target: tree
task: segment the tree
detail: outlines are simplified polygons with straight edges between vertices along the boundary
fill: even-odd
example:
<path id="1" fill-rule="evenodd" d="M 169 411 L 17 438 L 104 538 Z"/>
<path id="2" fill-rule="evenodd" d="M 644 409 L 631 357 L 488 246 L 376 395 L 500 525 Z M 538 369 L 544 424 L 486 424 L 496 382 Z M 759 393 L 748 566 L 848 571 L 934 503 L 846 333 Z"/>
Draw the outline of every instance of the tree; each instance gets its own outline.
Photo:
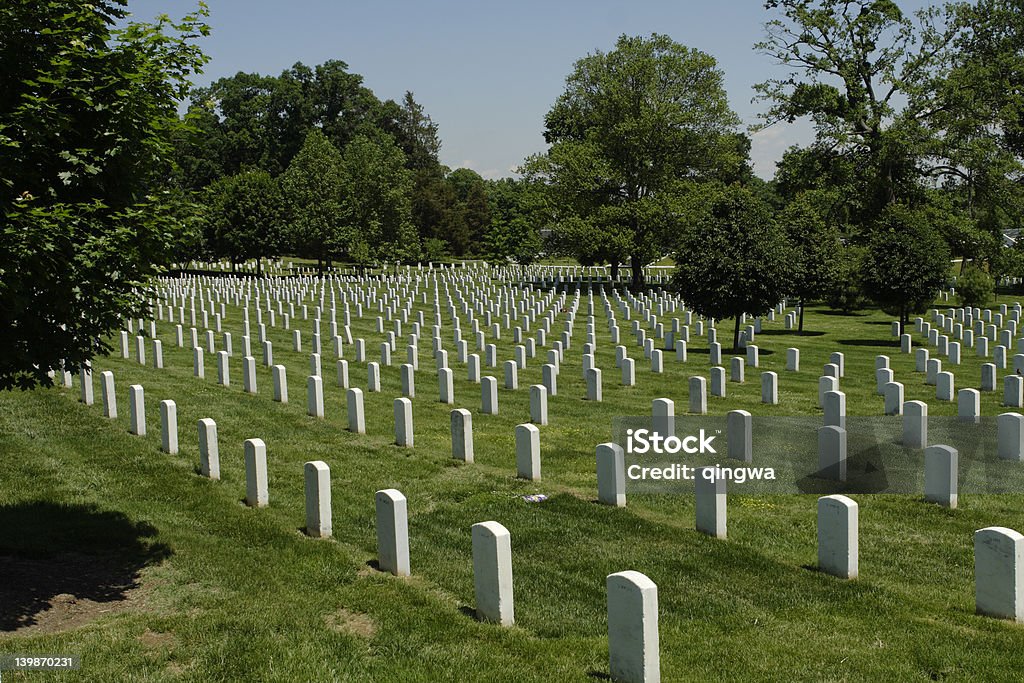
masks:
<path id="1" fill-rule="evenodd" d="M 911 312 L 925 310 L 934 300 L 938 292 L 947 283 L 950 269 L 950 252 L 944 240 L 928 223 L 922 211 L 912 209 L 902 204 L 893 204 L 885 208 L 873 229 L 864 266 L 864 283 L 867 294 L 888 312 L 899 316 L 902 334 Z"/>
<path id="2" fill-rule="evenodd" d="M 840 251 L 842 247 L 838 230 L 826 224 L 813 202 L 813 195 L 808 192 L 800 195 L 780 212 L 779 221 L 792 248 L 789 292 L 800 299 L 799 333 L 804 331 L 804 312 L 807 302 L 824 298 L 833 286 L 838 276 Z"/>
<path id="3" fill-rule="evenodd" d="M 51 384 L 47 373 L 63 367 L 71 369 L 109 351 L 105 338 L 120 326 L 122 317 L 144 315 L 148 308 L 136 292 L 169 261 L 180 240 L 178 220 L 189 210 L 161 185 L 169 173 L 172 132 L 178 126 L 177 101 L 186 95 L 190 78 L 206 60 L 193 41 L 208 32 L 205 7 L 175 23 L 164 14 L 153 23 L 128 22 L 121 0 L 99 0 L 95 2 L 8 0 L 0 9 L 0 220 L 0 389 Z"/>
<path id="4" fill-rule="evenodd" d="M 354 235 L 343 231 L 339 222 L 342 210 L 345 188 L 341 154 L 319 129 L 314 129 L 307 136 L 301 149 L 281 177 L 281 186 L 291 223 L 291 241 L 299 256 L 317 258 L 319 272 L 323 273 L 324 266 L 343 248 L 353 243 Z"/>
<path id="5" fill-rule="evenodd" d="M 257 259 L 257 272 L 259 273 L 260 259 L 277 254 L 283 245 L 284 207 L 279 183 L 264 170 L 252 170 L 218 179 L 207 188 L 208 230 L 207 241 L 214 256 L 230 258 L 233 272 L 237 264 L 251 258 Z"/>
<path id="6" fill-rule="evenodd" d="M 524 168 L 527 178 L 548 182 L 559 210 L 553 228 L 556 232 L 566 226 L 579 227 L 578 219 L 594 227 L 593 238 L 608 236 L 624 247 L 632 272 L 633 288 L 643 287 L 643 267 L 669 249 L 673 213 L 671 197 L 681 181 L 734 178 L 745 164 L 743 138 L 732 131 L 739 120 L 728 106 L 721 72 L 711 56 L 674 42 L 667 36 L 654 34 L 649 38 L 621 36 L 610 53 L 596 52 L 577 61 L 564 91 L 545 117 L 545 138 L 550 146 L 548 153 L 528 159 Z M 562 243 L 579 254 L 591 250 L 595 240 L 585 237 L 582 241 L 563 239 Z"/>
<path id="7" fill-rule="evenodd" d="M 788 263 L 790 255 L 785 233 L 775 221 L 769 206 L 746 189 L 732 186 L 708 198 L 699 216 L 690 229 L 684 229 L 675 249 L 676 268 L 671 284 L 691 309 L 705 317 L 717 319 L 735 318 L 733 349 L 738 347 L 741 315 L 763 315 L 784 297 L 789 287 Z"/>
<path id="8" fill-rule="evenodd" d="M 405 156 L 388 135 L 381 135 L 373 139 L 359 134 L 346 148 L 342 157 L 340 171 L 343 198 L 339 220 L 344 227 L 346 240 L 343 245 L 349 255 L 356 252 L 356 245 L 364 245 L 373 260 L 413 260 L 419 256 L 419 239 L 411 220 L 412 172 L 405 168 Z"/>
<path id="9" fill-rule="evenodd" d="M 490 227 L 492 218 L 487 193 L 487 184 L 479 174 L 468 168 L 454 169 L 445 180 L 452 186 L 455 196 L 460 204 L 461 216 L 464 221 L 469 244 L 479 245 L 483 243 L 485 235 Z"/>
<path id="10" fill-rule="evenodd" d="M 438 126 L 425 111 L 423 106 L 416 101 L 412 92 L 407 90 L 400 105 L 389 100 L 382 107 L 383 114 L 380 128 L 391 135 L 405 156 L 407 168 L 414 171 L 437 168 L 439 165 L 438 156 L 441 144 L 438 135 Z"/>
<path id="11" fill-rule="evenodd" d="M 855 191 L 846 193 L 848 211 L 854 224 L 868 231 L 888 205 L 897 202 L 919 206 L 937 197 L 925 190 L 938 182 L 959 197 L 954 208 L 973 224 L 980 219 L 979 212 L 1003 205 L 1019 189 L 1012 179 L 1024 171 L 1019 154 L 1013 155 L 1013 142 L 1024 108 L 1018 95 L 1024 79 L 1024 21 L 1019 0 L 984 0 L 977 4 L 961 2 L 923 9 L 908 17 L 893 0 L 769 0 L 765 5 L 782 15 L 766 24 L 767 38 L 756 47 L 791 69 L 789 76 L 757 85 L 761 97 L 774 103 L 764 119 L 768 125 L 809 115 L 818 129 L 814 155 L 846 157 L 846 166 L 854 171 Z"/>
<path id="12" fill-rule="evenodd" d="M 982 307 L 986 305 L 994 293 L 994 283 L 989 274 L 976 266 L 971 266 L 964 269 L 958 277 L 955 284 L 957 296 L 962 307 Z"/>
<path id="13" fill-rule="evenodd" d="M 867 255 L 867 250 L 864 246 L 848 244 L 841 249 L 836 260 L 836 277 L 831 286 L 825 293 L 824 300 L 831 309 L 849 313 L 862 309 L 869 303 L 864 291 L 864 265 Z"/>
<path id="14" fill-rule="evenodd" d="M 198 190 L 218 177 L 237 174 L 247 168 L 262 168 L 276 177 L 287 168 L 313 129 L 319 129 L 337 149 L 342 150 L 359 133 L 378 129 L 382 125 L 391 125 L 391 116 L 401 115 L 400 107 L 392 102 L 389 107 L 381 103 L 363 83 L 362 76 L 349 72 L 346 62 L 331 60 L 311 68 L 299 62 L 277 76 L 240 72 L 232 76 L 219 79 L 208 87 L 190 91 L 187 119 L 198 132 L 178 139 L 177 158 L 181 171 L 178 181 L 185 187 Z"/>
<path id="15" fill-rule="evenodd" d="M 538 183 L 510 178 L 486 181 L 490 223 L 480 246 L 487 259 L 504 263 L 511 260 L 521 265 L 533 263 L 540 255 L 543 246 L 540 231 L 550 213 L 544 188 Z"/>
<path id="16" fill-rule="evenodd" d="M 755 47 L 792 70 L 786 78 L 771 80 L 756 86 L 762 98 L 774 103 L 764 118 L 770 123 L 811 116 L 817 130 L 819 146 L 859 157 L 867 188 L 864 222 L 873 221 L 885 206 L 897 200 L 910 201 L 917 189 L 918 160 L 927 148 L 928 137 L 921 121 L 930 114 L 934 101 L 929 97 L 948 65 L 949 48 L 960 29 L 935 7 L 917 13 L 916 22 L 905 15 L 893 0 L 768 0 L 766 8 L 779 10 L 782 17 L 766 23 L 767 38 Z M 904 99 L 906 107 L 895 104 Z"/>

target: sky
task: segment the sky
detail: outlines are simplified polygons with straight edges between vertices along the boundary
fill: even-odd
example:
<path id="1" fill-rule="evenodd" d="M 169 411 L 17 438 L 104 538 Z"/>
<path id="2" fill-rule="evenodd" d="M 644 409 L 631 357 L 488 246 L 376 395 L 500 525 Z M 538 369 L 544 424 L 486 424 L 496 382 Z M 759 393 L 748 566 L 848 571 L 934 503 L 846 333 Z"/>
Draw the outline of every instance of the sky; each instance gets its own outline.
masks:
<path id="1" fill-rule="evenodd" d="M 211 60 L 196 81 L 200 86 L 241 71 L 277 75 L 297 62 L 312 66 L 334 58 L 345 62 L 379 98 L 399 100 L 409 89 L 439 127 L 441 162 L 452 168 L 469 167 L 488 179 L 511 175 L 526 156 L 544 151 L 543 118 L 562 90 L 576 60 L 596 50 L 610 51 L 619 35 L 667 34 L 676 41 L 714 56 L 723 72 L 730 104 L 746 126 L 756 124 L 767 103 L 752 103 L 754 84 L 786 73 L 784 69 L 753 49 L 770 15 L 760 0 L 545 0 L 438 0 L 428 1 L 402 0 L 294 0 L 285 3 L 266 0 L 208 0 L 212 33 L 199 43 Z M 776 162 L 790 145 L 810 143 L 814 133 L 808 121 L 778 125 L 753 135 L 751 157 L 757 175 L 771 179 Z M 137 20 L 150 20 L 160 12 L 178 18 L 197 7 L 195 0 L 130 0 L 129 9 Z M 905 11 L 920 6 L 921 2 L 900 3 Z"/>

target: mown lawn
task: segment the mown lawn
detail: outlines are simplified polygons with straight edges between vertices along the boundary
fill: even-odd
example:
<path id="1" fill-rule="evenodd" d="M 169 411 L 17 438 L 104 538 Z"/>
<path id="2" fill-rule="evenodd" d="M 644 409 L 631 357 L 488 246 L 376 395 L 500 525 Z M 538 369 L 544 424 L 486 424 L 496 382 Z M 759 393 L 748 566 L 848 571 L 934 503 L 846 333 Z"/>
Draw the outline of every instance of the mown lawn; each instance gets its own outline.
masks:
<path id="1" fill-rule="evenodd" d="M 2 589 L 0 653 L 80 653 L 82 669 L 59 674 L 3 672 L 5 680 L 600 681 L 608 674 L 604 578 L 627 568 L 645 572 L 659 586 L 662 680 L 1019 680 L 1024 661 L 1024 631 L 1020 626 L 974 615 L 973 531 L 992 524 L 1024 530 L 1022 495 L 963 496 L 955 512 L 924 503 L 917 495 L 860 496 L 860 579 L 846 583 L 816 571 L 815 495 L 730 496 L 728 540 L 713 540 L 694 531 L 693 495 L 630 495 L 626 509 L 595 504 L 594 447 L 610 438 L 613 417 L 649 414 L 652 399 L 667 395 L 685 412 L 688 376 L 708 373 L 705 341 L 693 338 L 687 364 L 666 353 L 666 374 L 653 376 L 620 317 L 624 340 L 637 362 L 637 387 L 621 387 L 602 307 L 597 304 L 598 365 L 604 369 L 604 402 L 586 402 L 581 367 L 584 307 L 549 406 L 550 424 L 541 428 L 543 481 L 515 480 L 514 426 L 529 419 L 529 385 L 540 382 L 543 351 L 520 372 L 518 391 L 499 390 L 499 415 L 480 414 L 480 391 L 457 361 L 446 317 L 443 335 L 455 373 L 456 406 L 440 405 L 428 333 L 419 343 L 414 449 L 393 446 L 392 400 L 400 394 L 398 365 L 406 359 L 404 339 L 383 374 L 383 392 L 366 394 L 367 435 L 349 434 L 326 333 L 323 366 L 326 420 L 305 416 L 305 381 L 312 321 L 295 321 L 303 331 L 305 352 L 292 353 L 290 331 L 270 329 L 276 363 L 287 365 L 291 404 L 272 403 L 270 370 L 262 367 L 254 333 L 259 395 L 241 391 L 241 314 L 230 306 L 225 328 L 234 335 L 231 387 L 216 386 L 216 359 L 207 353 L 205 381 L 193 378 L 191 350 L 175 348 L 173 324 L 157 323 L 167 367 L 161 371 L 113 356 L 95 362 L 96 406 L 81 405 L 76 388 L 0 394 L 0 567 L 23 590 Z M 756 415 L 817 415 L 817 378 L 833 350 L 846 353 L 845 391 L 850 415 L 881 415 L 883 399 L 875 394 L 874 357 L 885 352 L 909 399 L 926 400 L 932 415 L 956 415 L 956 403 L 941 404 L 890 336 L 889 318 L 878 311 L 844 316 L 813 308 L 807 315 L 805 336 L 782 330 L 781 317 L 758 336 L 762 368 L 780 373 L 779 406 L 761 405 L 759 373 L 749 367 L 745 384 L 728 384 L 728 398 L 708 398 L 712 415 L 743 407 Z M 470 526 L 493 518 L 512 532 L 516 627 L 506 629 L 475 621 Z M 375 570 L 374 491 L 394 487 L 409 497 L 412 579 L 398 579 Z M 331 466 L 335 538 L 317 541 L 304 535 L 303 462 L 319 458 Z M 246 508 L 242 442 L 257 436 L 268 448 L 270 507 Z M 473 410 L 476 462 L 468 465 L 451 461 L 448 411 L 454 406 Z M 199 477 L 196 421 L 204 416 L 217 420 L 221 457 L 221 482 Z M 159 400 L 177 402 L 181 453 L 160 453 Z M 145 386 L 148 436 L 129 435 L 127 388 L 136 382 Z M 99 371 L 115 373 L 120 418 L 108 421 L 100 413 Z M 381 339 L 369 312 L 352 326 L 375 361 Z M 979 386 L 981 360 L 966 348 L 956 387 Z M 366 371 L 347 346 L 352 385 L 366 387 Z M 73 615 L 64 626 L 46 620 L 47 608 L 58 601 Z M 801 348 L 801 373 L 785 372 L 785 348 Z M 982 415 L 996 416 L 1001 395 L 982 393 Z M 96 607 L 77 622 L 68 594 Z M 499 343 L 499 360 L 513 357 L 510 332 Z M 522 499 L 533 492 L 549 496 L 538 504 Z"/>

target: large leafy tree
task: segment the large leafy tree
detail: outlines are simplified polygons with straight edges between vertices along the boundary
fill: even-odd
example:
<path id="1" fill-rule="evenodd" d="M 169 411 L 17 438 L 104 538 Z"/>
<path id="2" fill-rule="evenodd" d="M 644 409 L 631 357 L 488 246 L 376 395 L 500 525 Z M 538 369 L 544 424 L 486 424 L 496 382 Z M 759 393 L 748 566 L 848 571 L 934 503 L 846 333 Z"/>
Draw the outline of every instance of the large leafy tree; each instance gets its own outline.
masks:
<path id="1" fill-rule="evenodd" d="M 842 245 L 839 232 L 835 226 L 827 223 L 817 205 L 815 194 L 810 191 L 799 195 L 781 211 L 778 220 L 791 245 L 790 260 L 789 292 L 800 299 L 800 311 L 798 331 L 802 333 L 804 328 L 804 311 L 808 302 L 825 298 L 835 285 L 839 274 Z"/>
<path id="2" fill-rule="evenodd" d="M 735 318 L 733 348 L 738 347 L 740 322 L 742 314 L 757 315 L 765 313 L 781 300 L 789 290 L 791 250 L 785 234 L 776 221 L 769 205 L 746 189 L 734 185 L 703 198 L 695 195 L 694 200 L 700 204 L 691 228 L 682 231 L 675 248 L 676 268 L 672 283 L 688 306 L 700 315 L 717 319 Z"/>
<path id="3" fill-rule="evenodd" d="M 864 284 L 868 294 L 888 312 L 899 316 L 902 332 L 912 312 L 923 310 L 933 302 L 939 291 L 949 280 L 950 254 L 947 244 L 927 220 L 925 213 L 898 203 L 886 207 L 873 230 L 864 264 Z"/>
<path id="4" fill-rule="evenodd" d="M 163 15 L 153 23 L 128 22 L 121 0 L 98 0 L 94 2 L 9 0 L 0 6 L 0 324 L 0 389 L 50 383 L 47 373 L 62 366 L 74 367 L 109 349 L 104 337 L 119 326 L 122 316 L 144 314 L 145 305 L 136 292 L 168 260 L 181 238 L 180 222 L 188 214 L 162 184 L 170 169 L 172 133 L 179 124 L 176 102 L 186 95 L 190 78 L 206 62 L 194 39 L 207 33 L 204 7 L 176 22 Z"/>
<path id="5" fill-rule="evenodd" d="M 405 168 L 405 156 L 388 135 L 380 135 L 373 138 L 359 134 L 346 148 L 342 157 L 340 170 L 343 198 L 339 220 L 344 227 L 343 245 L 349 258 L 361 263 L 367 260 L 411 260 L 419 256 L 419 239 L 411 218 L 412 172 Z"/>
<path id="6" fill-rule="evenodd" d="M 791 69 L 787 76 L 757 85 L 761 96 L 773 104 L 765 116 L 767 124 L 811 117 L 818 133 L 813 153 L 826 159 L 840 157 L 856 171 L 848 205 L 853 224 L 869 229 L 888 205 L 897 201 L 918 205 L 930 201 L 923 190 L 938 181 L 957 194 L 956 210 L 965 212 L 971 221 L 979 220 L 986 211 L 1005 211 L 1021 171 L 1023 105 L 1019 94 L 1024 78 L 1024 17 L 1020 0 L 984 0 L 978 3 L 958 2 L 905 14 L 894 0 L 769 0 L 765 5 L 778 16 L 766 24 L 767 38 L 756 47 Z"/>
<path id="7" fill-rule="evenodd" d="M 314 129 L 306 137 L 304 144 L 281 177 L 281 186 L 288 211 L 291 244 L 298 255 L 317 259 L 319 273 L 345 247 L 353 242 L 354 236 L 342 228 L 341 215 L 345 190 L 341 154 L 319 129 Z"/>
<path id="8" fill-rule="evenodd" d="M 362 76 L 349 72 L 346 62 L 330 60 L 313 68 L 299 62 L 277 76 L 240 72 L 232 76 L 219 79 L 208 87 L 193 89 L 189 94 L 188 116 L 196 133 L 179 139 L 178 160 L 182 170 L 180 181 L 186 188 L 199 189 L 218 177 L 236 174 L 247 168 L 261 168 L 276 176 L 284 171 L 301 148 L 312 128 L 319 129 L 336 148 L 342 150 L 359 132 L 374 129 L 386 115 L 383 105 L 363 83 Z M 398 114 L 397 106 L 387 112 Z"/>
<path id="9" fill-rule="evenodd" d="M 550 211 L 546 204 L 547 198 L 543 188 L 537 183 L 522 179 L 504 178 L 487 182 L 488 205 L 490 212 L 490 224 L 483 238 L 481 248 L 488 259 L 499 262 L 512 261 L 521 265 L 529 265 L 541 255 L 542 243 L 540 231 Z"/>
<path id="10" fill-rule="evenodd" d="M 553 229 L 571 228 L 559 243 L 571 255 L 600 252 L 621 254 L 628 259 L 636 289 L 643 285 L 643 266 L 667 251 L 674 224 L 673 196 L 680 183 L 717 178 L 740 179 L 745 165 L 743 137 L 733 132 L 738 119 L 728 106 L 721 72 L 711 56 L 672 41 L 668 36 L 655 34 L 647 38 L 621 36 L 612 52 L 596 52 L 578 61 L 566 82 L 565 90 L 545 117 L 545 137 L 550 146 L 547 153 L 528 160 L 524 169 L 528 177 L 548 182 L 560 210 Z M 594 229 L 580 232 L 581 221 Z M 595 249 L 598 240 L 612 244 Z"/>
<path id="11" fill-rule="evenodd" d="M 284 244 L 283 230 L 286 217 L 283 204 L 283 198 L 278 181 L 262 170 L 251 170 L 216 180 L 206 189 L 207 223 L 207 243 L 210 247 L 211 255 L 230 259 L 234 271 L 238 263 L 252 258 L 257 259 L 257 269 L 261 263 L 260 259 L 279 253 Z"/>
<path id="12" fill-rule="evenodd" d="M 767 37 L 756 48 L 790 68 L 789 75 L 757 85 L 761 97 L 773 103 L 765 117 L 768 124 L 809 116 L 815 124 L 820 149 L 839 150 L 856 160 L 866 183 L 862 222 L 872 222 L 889 202 L 914 200 L 920 171 L 917 162 L 928 150 L 928 135 L 922 122 L 933 114 L 935 87 L 949 66 L 950 48 L 960 30 L 951 13 L 929 8 L 910 18 L 891 0 L 769 0 L 765 6 L 781 15 L 766 24 Z"/>

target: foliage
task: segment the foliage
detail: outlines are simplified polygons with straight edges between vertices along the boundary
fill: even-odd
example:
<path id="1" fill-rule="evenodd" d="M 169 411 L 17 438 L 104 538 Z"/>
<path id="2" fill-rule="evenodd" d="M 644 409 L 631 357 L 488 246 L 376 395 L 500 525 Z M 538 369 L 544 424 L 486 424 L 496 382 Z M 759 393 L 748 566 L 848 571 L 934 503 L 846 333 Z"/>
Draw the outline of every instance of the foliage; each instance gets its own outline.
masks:
<path id="1" fill-rule="evenodd" d="M 563 250 L 585 260 L 598 255 L 611 259 L 630 259 L 634 287 L 642 287 L 643 267 L 668 251 L 673 221 L 673 194 L 678 191 L 681 180 L 736 179 L 745 173 L 745 139 L 732 131 L 738 120 L 728 106 L 721 72 L 711 56 L 674 42 L 667 36 L 654 34 L 650 38 L 621 36 L 610 53 L 596 52 L 577 61 L 563 91 L 545 118 L 545 140 L 551 145 L 547 153 L 527 159 L 524 169 L 527 178 L 547 183 L 559 212 L 552 227 Z"/>
<path id="2" fill-rule="evenodd" d="M 814 195 L 810 193 L 803 193 L 786 206 L 779 216 L 779 221 L 791 246 L 790 279 L 789 292 L 800 299 L 801 311 L 798 331 L 803 332 L 804 310 L 807 302 L 822 299 L 834 285 L 838 276 L 838 260 L 841 247 L 839 231 L 834 227 L 826 224 L 813 201 Z"/>
<path id="3" fill-rule="evenodd" d="M 320 271 L 342 248 L 354 242 L 354 236 L 343 231 L 338 221 L 342 211 L 345 184 L 343 178 L 341 154 L 319 129 L 314 129 L 307 136 L 301 149 L 281 177 L 281 188 L 287 204 L 291 228 L 291 243 L 298 256 L 317 258 Z"/>
<path id="4" fill-rule="evenodd" d="M 405 157 L 389 136 L 382 135 L 375 138 L 359 135 L 348 145 L 341 158 L 340 173 L 343 197 L 339 219 L 344 235 L 342 246 L 351 261 L 364 262 L 356 257 L 367 253 L 372 260 L 415 260 L 419 255 L 419 243 L 416 231 L 411 221 L 411 207 L 412 173 L 404 167 Z"/>
<path id="5" fill-rule="evenodd" d="M 901 329 L 909 318 L 909 313 L 923 310 L 931 304 L 940 289 L 947 284 L 950 265 L 950 251 L 944 240 L 928 223 L 924 212 L 894 203 L 885 209 L 874 227 L 864 265 L 864 280 L 866 293 L 887 312 L 900 315 Z"/>
<path id="6" fill-rule="evenodd" d="M 954 249 L 980 245 L 974 234 L 985 214 L 1007 228 L 1022 211 L 1024 192 L 1011 180 L 1023 171 L 1020 154 L 1013 153 L 1013 141 L 1024 107 L 1016 93 L 1024 79 L 1024 29 L 1019 0 L 985 0 L 977 5 L 960 1 L 906 15 L 893 0 L 768 0 L 766 7 L 778 13 L 766 26 L 767 38 L 756 47 L 791 69 L 787 76 L 757 85 L 761 98 L 773 103 L 765 117 L 766 125 L 810 116 L 818 133 L 815 145 L 800 152 L 800 163 L 780 163 L 778 181 L 784 195 L 788 189 L 833 188 L 841 191 L 837 196 L 857 239 L 866 239 L 871 227 L 888 205 L 898 201 L 912 206 L 935 201 L 928 189 L 938 184 L 952 200 L 943 213 Z M 999 229 L 992 225 L 984 230 L 994 234 Z"/>
<path id="7" fill-rule="evenodd" d="M 143 313 L 144 307 L 135 290 L 171 259 L 171 249 L 181 244 L 175 219 L 191 213 L 186 196 L 164 191 L 160 184 L 169 171 L 172 134 L 179 125 L 175 101 L 186 94 L 190 78 L 206 60 L 193 41 L 207 32 L 205 6 L 176 23 L 163 14 L 153 23 L 126 22 L 125 2 L 110 0 L 85 4 L 77 2 L 12 0 L 0 7 L 0 201 L 0 326 L 5 330 L 0 347 L 0 389 L 49 384 L 48 371 L 77 366 L 110 349 L 102 339 L 119 325 L 120 317 Z"/>
<path id="8" fill-rule="evenodd" d="M 847 245 L 842 248 L 837 256 L 836 263 L 836 275 L 831 287 L 825 292 L 824 300 L 831 309 L 840 311 L 844 313 L 851 313 L 865 308 L 869 303 L 865 293 L 863 280 L 865 260 L 867 256 L 867 248 L 853 245 Z"/>
<path id="9" fill-rule="evenodd" d="M 379 100 L 363 83 L 362 76 L 349 72 L 347 64 L 334 59 L 312 68 L 299 62 L 278 76 L 243 73 L 220 79 L 206 88 L 193 89 L 187 117 L 191 127 L 175 138 L 179 170 L 175 178 L 181 186 L 198 190 L 217 180 L 253 168 L 263 169 L 276 177 L 288 168 L 312 131 L 320 131 L 337 150 L 344 153 L 352 142 L 361 137 L 379 140 L 390 138 L 402 154 L 402 165 L 415 174 L 410 193 L 414 207 L 411 219 L 422 237 L 442 237 L 454 219 L 449 213 L 459 208 L 437 197 L 445 173 L 438 161 L 439 148 L 438 127 L 410 92 L 406 92 L 400 102 Z M 453 250 L 464 254 L 469 248 L 469 239 L 453 240 Z M 394 192 L 405 193 L 404 181 Z"/>
<path id="10" fill-rule="evenodd" d="M 955 284 L 955 290 L 961 306 L 970 307 L 984 307 L 994 295 L 994 282 L 991 276 L 982 269 L 972 265 L 965 268 L 957 278 Z"/>
<path id="11" fill-rule="evenodd" d="M 550 213 L 544 188 L 535 182 L 507 178 L 487 182 L 488 207 L 491 218 L 484 240 L 485 255 L 491 260 L 501 262 L 510 260 L 521 265 L 530 264 L 540 257 L 543 245 L 540 230 Z"/>
<path id="12" fill-rule="evenodd" d="M 735 318 L 733 348 L 738 347 L 739 321 L 741 314 L 759 315 L 767 312 L 784 297 L 789 286 L 789 269 L 790 249 L 784 232 L 774 219 L 770 207 L 747 190 L 733 186 L 716 194 L 690 229 L 684 230 L 675 249 L 676 270 L 672 280 L 673 286 L 690 308 L 702 316 L 716 319 Z"/>
<path id="13" fill-rule="evenodd" d="M 447 176 L 446 181 L 451 187 L 458 204 L 458 213 L 464 224 L 463 231 L 467 239 L 466 250 L 471 245 L 481 245 L 491 224 L 491 210 L 488 195 L 488 185 L 479 174 L 469 168 L 460 168 L 454 170 Z"/>
<path id="14" fill-rule="evenodd" d="M 230 259 L 233 267 L 238 263 L 252 258 L 259 259 L 280 253 L 284 243 L 285 212 L 279 183 L 264 170 L 251 170 L 221 178 L 207 187 L 208 226 L 207 243 L 213 255 Z"/>

